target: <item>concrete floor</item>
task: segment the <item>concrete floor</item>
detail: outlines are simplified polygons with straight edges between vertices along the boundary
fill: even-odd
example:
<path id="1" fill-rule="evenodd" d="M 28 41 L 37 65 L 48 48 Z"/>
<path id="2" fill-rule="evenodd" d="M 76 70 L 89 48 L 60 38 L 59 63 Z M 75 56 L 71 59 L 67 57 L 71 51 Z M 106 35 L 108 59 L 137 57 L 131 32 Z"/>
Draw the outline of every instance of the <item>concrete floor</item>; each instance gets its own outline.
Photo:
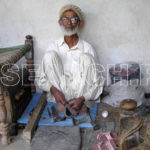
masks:
<path id="1" fill-rule="evenodd" d="M 17 136 L 13 136 L 11 137 L 12 141 L 11 144 L 7 145 L 8 146 L 3 146 L 1 143 L 1 134 L 0 137 L 0 150 L 30 150 L 30 143 L 25 141 L 22 137 L 22 135 L 23 129 L 19 129 L 19 132 Z M 150 99 L 147 99 L 147 102 L 149 102 L 149 107 L 150 105 Z"/>
<path id="2" fill-rule="evenodd" d="M 10 142 L 12 143 L 6 146 L 3 146 L 0 142 L 0 150 L 30 150 L 30 143 L 25 141 L 22 137 L 22 130 L 19 130 L 19 134 L 16 136 L 12 136 L 11 139 L 12 141 Z M 0 138 L 1 140 L 1 135 Z"/>

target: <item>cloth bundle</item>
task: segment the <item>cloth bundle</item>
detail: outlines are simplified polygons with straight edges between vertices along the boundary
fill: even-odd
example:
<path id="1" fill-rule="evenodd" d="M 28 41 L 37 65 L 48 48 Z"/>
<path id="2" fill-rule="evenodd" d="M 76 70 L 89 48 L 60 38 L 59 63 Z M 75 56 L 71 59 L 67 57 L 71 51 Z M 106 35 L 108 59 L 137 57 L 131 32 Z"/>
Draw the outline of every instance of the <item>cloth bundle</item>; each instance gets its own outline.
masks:
<path id="1" fill-rule="evenodd" d="M 124 63 L 122 64 L 116 64 L 115 67 L 110 68 L 109 71 L 111 79 L 112 84 L 115 84 L 117 82 L 125 79 L 126 80 L 138 79 L 139 81 L 140 77 L 140 69 L 139 64 L 135 63 Z"/>
<path id="2" fill-rule="evenodd" d="M 104 92 L 105 90 L 108 94 L 102 101 L 114 107 L 120 107 L 120 102 L 125 99 L 132 99 L 136 101 L 137 102 L 137 106 L 139 106 L 145 102 L 145 90 L 140 84 L 140 69 L 138 64 L 134 63 L 124 63 L 120 64 L 117 64 L 114 68 L 110 68 L 109 73 L 110 73 L 111 83 L 110 85 L 104 88 Z"/>

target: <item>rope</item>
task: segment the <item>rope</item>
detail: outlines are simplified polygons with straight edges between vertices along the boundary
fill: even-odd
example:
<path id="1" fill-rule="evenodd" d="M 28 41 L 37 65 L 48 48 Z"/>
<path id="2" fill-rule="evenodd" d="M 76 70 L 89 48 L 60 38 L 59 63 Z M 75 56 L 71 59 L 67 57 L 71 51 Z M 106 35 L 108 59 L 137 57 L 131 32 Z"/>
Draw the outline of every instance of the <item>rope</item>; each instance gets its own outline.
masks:
<path id="1" fill-rule="evenodd" d="M 16 46 L 5 48 L 0 48 L 0 54 L 3 53 L 10 52 L 11 51 L 15 51 L 20 49 L 21 51 L 25 49 L 26 49 L 26 47 L 30 46 L 28 45 L 18 45 L 20 46 Z"/>

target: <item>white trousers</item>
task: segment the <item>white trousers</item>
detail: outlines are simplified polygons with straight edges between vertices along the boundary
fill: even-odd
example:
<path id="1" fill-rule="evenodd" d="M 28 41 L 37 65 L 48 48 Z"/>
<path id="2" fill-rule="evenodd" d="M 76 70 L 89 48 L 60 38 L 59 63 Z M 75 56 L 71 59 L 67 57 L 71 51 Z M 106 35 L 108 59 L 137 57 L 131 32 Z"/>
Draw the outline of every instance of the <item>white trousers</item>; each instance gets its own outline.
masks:
<path id="1" fill-rule="evenodd" d="M 47 52 L 43 59 L 44 70 L 43 70 L 46 76 L 46 77 L 50 83 L 64 93 L 66 100 L 68 100 L 82 96 L 84 96 L 86 100 L 93 100 L 98 99 L 103 89 L 104 79 L 102 76 L 98 66 L 95 61 L 93 56 L 87 53 L 82 53 L 76 63 L 73 69 L 73 72 L 71 73 L 68 71 L 66 71 L 66 64 L 62 64 L 62 61 L 56 51 L 50 51 L 48 52 Z M 48 91 L 48 101 L 55 101 L 52 95 Z"/>

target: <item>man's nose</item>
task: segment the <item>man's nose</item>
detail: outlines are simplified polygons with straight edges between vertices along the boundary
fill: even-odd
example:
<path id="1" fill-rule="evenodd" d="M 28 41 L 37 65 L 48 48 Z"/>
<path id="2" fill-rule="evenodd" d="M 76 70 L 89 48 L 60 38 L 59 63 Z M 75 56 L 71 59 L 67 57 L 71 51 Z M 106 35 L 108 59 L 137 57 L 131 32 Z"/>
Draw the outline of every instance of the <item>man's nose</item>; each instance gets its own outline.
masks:
<path id="1" fill-rule="evenodd" d="M 71 20 L 69 19 L 68 18 L 68 23 L 69 25 L 72 24 Z"/>

